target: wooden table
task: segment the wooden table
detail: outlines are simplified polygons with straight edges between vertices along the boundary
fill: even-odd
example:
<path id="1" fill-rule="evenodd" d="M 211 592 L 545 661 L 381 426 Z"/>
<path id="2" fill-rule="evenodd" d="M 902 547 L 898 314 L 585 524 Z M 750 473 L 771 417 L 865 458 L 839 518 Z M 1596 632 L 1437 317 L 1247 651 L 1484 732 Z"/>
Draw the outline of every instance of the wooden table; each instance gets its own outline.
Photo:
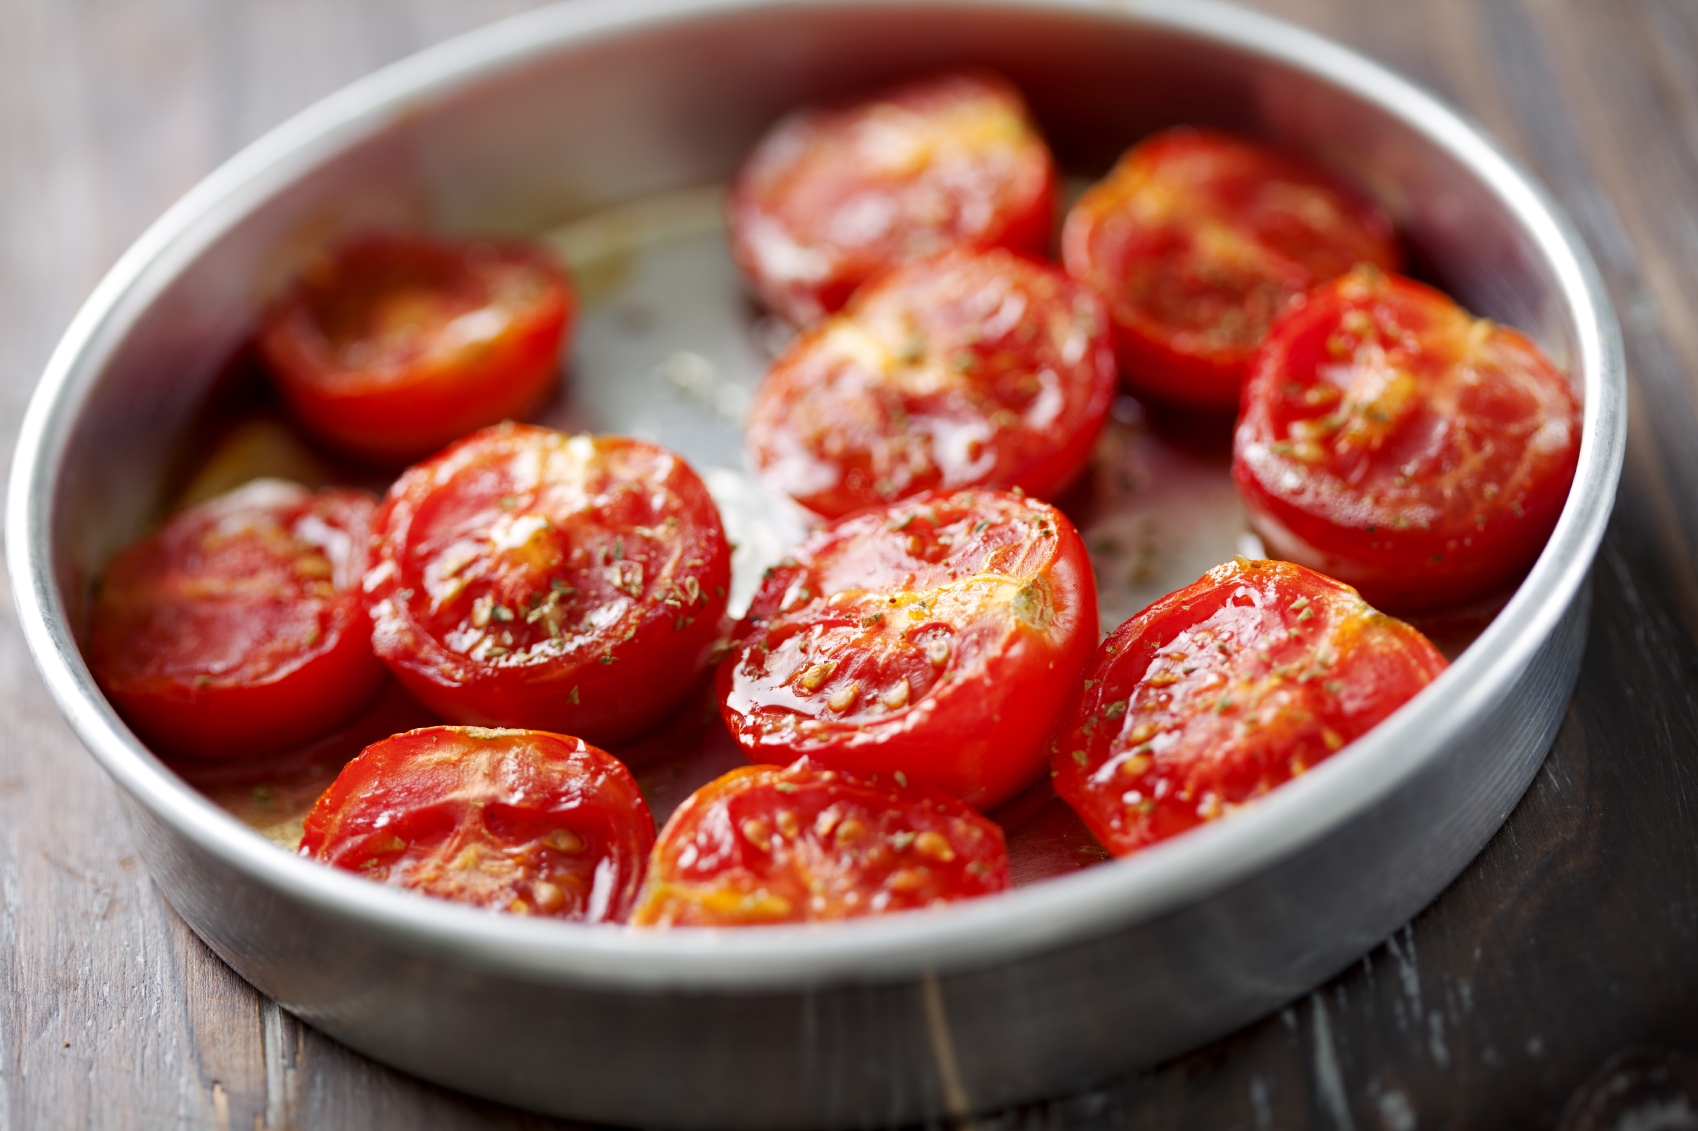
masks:
<path id="1" fill-rule="evenodd" d="M 1625 328 L 1633 398 L 1628 459 L 1615 517 L 1598 562 L 1591 640 L 1577 692 L 1549 760 L 1500 834 L 1436 903 L 1333 983 L 1257 1025 L 1172 1063 L 985 1121 L 988 1126 L 1412 1129 L 1418 1127 L 1698 1128 L 1698 582 L 1698 214 L 1698 3 L 1687 0 L 1256 0 L 1258 6 L 1351 44 L 1431 88 L 1480 120 L 1554 190 L 1597 256 Z M 240 981 L 191 934 L 149 883 L 105 777 L 61 720 L 30 665 L 8 602 L 0 633 L 0 1127 L 555 1127 L 555 1122 L 446 1092 L 370 1062 L 298 1023 Z M 215 165 L 288 114 L 383 63 L 522 7 L 527 0 L 104 0 L 0 0 L 0 427 L 8 453 L 26 400 L 55 340 L 98 278 L 150 221 Z"/>

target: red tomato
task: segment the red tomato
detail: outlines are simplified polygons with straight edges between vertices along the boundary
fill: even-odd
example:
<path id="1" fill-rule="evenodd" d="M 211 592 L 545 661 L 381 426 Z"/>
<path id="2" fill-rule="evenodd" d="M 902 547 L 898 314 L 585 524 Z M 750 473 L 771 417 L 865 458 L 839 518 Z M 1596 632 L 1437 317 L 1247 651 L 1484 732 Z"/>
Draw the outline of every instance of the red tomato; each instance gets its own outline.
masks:
<path id="1" fill-rule="evenodd" d="M 1127 854 L 1230 812 L 1322 761 L 1378 723 L 1445 669 L 1446 661 L 1418 631 L 1371 608 L 1351 588 L 1292 563 L 1238 559 L 1216 568 L 1194 584 L 1159 600 L 1112 633 L 1099 648 L 1071 723 L 1056 740 L 1054 789 L 1078 812 L 1097 839 L 1115 855 Z"/>
<path id="2" fill-rule="evenodd" d="M 128 547 L 109 563 L 91 612 L 88 661 L 98 682 L 121 714 L 147 739 L 204 757 L 244 757 L 285 747 L 333 725 L 375 693 L 384 671 L 371 652 L 369 624 L 357 589 L 376 501 L 362 492 L 333 489 L 317 492 L 278 480 L 258 480 L 178 514 L 154 534 Z"/>
<path id="3" fill-rule="evenodd" d="M 1255 141 L 1218 132 L 1181 128 L 1154 135 L 1128 152 L 1110 175 L 1085 193 L 1066 218 L 1062 241 L 1065 269 L 1104 297 L 1116 326 L 1122 378 L 1133 392 L 1195 408 L 1235 407 L 1246 366 L 1273 321 L 1291 301 L 1317 283 L 1344 273 L 1361 261 L 1394 271 L 1402 262 L 1393 226 L 1385 215 L 1316 166 Z"/>
<path id="4" fill-rule="evenodd" d="M 260 352 L 291 412 L 309 432 L 337 448 L 368 459 L 398 462 L 423 457 L 474 429 L 523 414 L 542 398 L 554 382 L 563 342 L 575 313 L 575 299 L 561 268 L 541 249 L 437 242 L 414 236 L 370 236 L 342 247 L 319 262 L 269 314 L 259 337 Z"/>
<path id="5" fill-rule="evenodd" d="M 715 505 L 698 477 L 677 455 L 632 438 L 563 434 L 539 427 L 507 424 L 475 433 L 409 470 L 392 487 L 375 523 L 372 565 L 365 580 L 376 652 L 414 694 L 444 718 L 465 724 L 537 726 L 611 743 L 656 724 L 706 666 L 726 604 L 730 555 Z"/>
<path id="6" fill-rule="evenodd" d="M 955 247 L 1007 247 L 1041 254 L 1048 246 L 1054 209 L 1055 178 L 1052 160 L 1017 91 L 998 76 L 976 73 L 943 75 L 900 87 L 857 105 L 799 110 L 772 127 L 746 162 L 733 185 L 728 207 L 733 255 L 765 304 L 797 325 L 806 325 L 841 307 L 863 281 L 898 262 Z"/>
<path id="7" fill-rule="evenodd" d="M 637 898 L 655 836 L 654 822 L 632 775 L 617 758 L 576 738 L 541 731 L 439 726 L 399 734 L 371 745 L 347 765 L 305 818 L 300 853 L 350 872 L 435 897 L 498 910 L 588 922 L 624 922 Z"/>
<path id="8" fill-rule="evenodd" d="M 1277 325 L 1253 365 L 1235 441 L 1233 476 L 1270 551 L 1353 584 L 1374 603 L 1399 610 L 1431 607 L 1480 594 L 1514 578 L 1535 559 L 1558 519 L 1578 463 L 1580 410 L 1566 379 L 1525 335 L 1473 317 L 1441 293 L 1415 282 L 1363 269 L 1319 289 Z"/>
<path id="9" fill-rule="evenodd" d="M 1006 890 L 1011 884 L 1001 828 L 946 794 L 918 783 L 905 786 L 819 767 L 805 758 L 788 767 L 750 766 L 734 770 L 696 791 L 669 819 L 656 844 L 643 895 L 631 921 L 638 926 L 744 926 L 851 918 L 929 907 Z"/>
<path id="10" fill-rule="evenodd" d="M 745 434 L 754 460 L 770 484 L 823 515 L 834 517 L 934 488 L 1014 487 L 1045 499 L 1062 490 L 1084 466 L 1103 424 L 1115 390 L 1115 366 L 1107 319 L 1096 297 L 1047 264 L 997 249 L 957 251 L 896 267 L 861 289 L 843 315 L 814 326 L 775 362 L 755 398 Z"/>
<path id="11" fill-rule="evenodd" d="M 1041 772 L 1047 742 L 1096 638 L 1098 614 L 1094 579 L 1080 538 L 1066 518 L 1049 505 L 999 492 L 925 493 L 897 505 L 849 517 L 809 537 L 765 577 L 717 678 L 725 722 L 751 761 L 785 763 L 803 755 L 830 767 L 928 782 L 983 810 L 1015 794 Z"/>

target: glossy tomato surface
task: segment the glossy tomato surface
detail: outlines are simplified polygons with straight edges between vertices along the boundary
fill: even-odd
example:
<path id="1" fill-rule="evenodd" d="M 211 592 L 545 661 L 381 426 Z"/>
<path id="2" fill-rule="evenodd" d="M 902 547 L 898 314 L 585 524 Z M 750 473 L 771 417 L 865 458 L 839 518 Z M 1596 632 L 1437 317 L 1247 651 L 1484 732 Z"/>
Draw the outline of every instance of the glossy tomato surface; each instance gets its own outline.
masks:
<path id="1" fill-rule="evenodd" d="M 900 261 L 957 247 L 1008 247 L 1041 255 L 1048 246 L 1054 209 L 1055 178 L 1052 159 L 1018 92 L 1003 79 L 984 73 L 953 73 L 915 82 L 856 104 L 799 110 L 774 126 L 749 157 L 733 184 L 728 209 L 733 254 L 759 297 L 778 314 L 802 327 L 842 307 L 859 284 Z"/>
<path id="2" fill-rule="evenodd" d="M 1438 291 L 1412 281 L 1365 269 L 1318 289 L 1276 327 L 1252 368 L 1234 444 L 1234 479 L 1270 551 L 1351 583 L 1377 605 L 1397 610 L 1430 608 L 1481 594 L 1512 580 L 1536 558 L 1556 523 L 1577 467 L 1581 427 L 1580 409 L 1566 379 L 1525 335 L 1472 316 Z"/>
<path id="3" fill-rule="evenodd" d="M 339 248 L 316 262 L 268 316 L 259 337 L 260 352 L 291 412 L 310 433 L 342 451 L 377 461 L 400 462 L 425 456 L 472 430 L 523 414 L 552 388 L 565 339 L 575 316 L 575 298 L 563 271 L 545 251 L 529 247 L 439 242 L 418 236 L 369 236 Z"/>
<path id="4" fill-rule="evenodd" d="M 372 566 L 365 579 L 376 652 L 416 696 L 447 720 L 481 725 L 537 727 L 610 742 L 658 724 L 705 666 L 725 612 L 730 557 L 717 510 L 700 479 L 678 456 L 653 444 L 623 437 L 566 435 L 539 427 L 508 424 L 478 432 L 409 470 L 393 485 L 376 521 Z"/>
<path id="5" fill-rule="evenodd" d="M 917 783 L 902 785 L 886 777 L 873 779 L 824 768 L 804 758 L 789 767 L 751 766 L 734 770 L 696 791 L 675 813 L 660 834 L 634 924 L 646 926 L 744 926 L 851 918 L 935 906 L 1005 890 L 1010 886 L 1008 858 L 1001 828 L 945 793 Z"/>
<path id="6" fill-rule="evenodd" d="M 771 367 L 755 398 L 745 430 L 749 451 L 767 482 L 820 514 L 835 517 L 934 488 L 1019 487 L 1032 496 L 1052 498 L 1081 471 L 1102 428 L 1115 390 L 1115 362 L 1106 315 L 1096 297 L 1053 267 L 1003 249 L 956 251 L 898 266 L 864 286 L 844 312 L 810 329 Z"/>
<path id="7" fill-rule="evenodd" d="M 1066 218 L 1062 240 L 1065 269 L 1104 297 L 1116 326 L 1122 380 L 1133 392 L 1200 409 L 1236 406 L 1246 365 L 1278 314 L 1309 288 L 1364 262 L 1395 271 L 1402 259 L 1390 219 L 1317 166 L 1245 137 L 1186 127 L 1159 133 L 1131 149 L 1107 178 L 1087 190 Z"/>
<path id="8" fill-rule="evenodd" d="M 928 782 L 982 810 L 1009 798 L 1041 773 L 1048 739 L 1097 637 L 1098 614 L 1094 579 L 1079 535 L 1060 512 L 1040 501 L 976 489 L 920 495 L 894 506 L 853 515 L 808 538 L 765 577 L 717 678 L 722 711 L 730 731 L 752 761 L 784 764 L 805 755 L 821 766 Z"/>
<path id="9" fill-rule="evenodd" d="M 539 731 L 438 726 L 399 734 L 371 745 L 347 765 L 305 818 L 301 854 L 372 879 L 433 896 L 496 910 L 591 922 L 624 922 L 637 898 L 655 836 L 654 822 L 633 777 L 617 758 L 576 738 Z"/>
<path id="10" fill-rule="evenodd" d="M 1350 588 L 1298 565 L 1240 558 L 1216 568 L 1192 585 L 1160 600 L 1116 630 L 1100 645 L 1083 686 L 1082 700 L 1055 745 L 1054 786 L 1109 851 L 1121 856 L 1231 812 L 1326 759 L 1390 714 L 1445 669 L 1446 661 L 1418 631 L 1371 608 Z"/>
<path id="11" fill-rule="evenodd" d="M 328 728 L 372 696 L 384 673 L 371 653 L 369 625 L 358 590 L 376 500 L 362 492 L 332 489 L 317 492 L 279 480 L 258 480 L 178 514 L 154 534 L 126 548 L 108 564 L 90 613 L 88 659 L 95 678 L 122 715 L 144 738 L 201 757 L 243 757 L 275 750 Z"/>

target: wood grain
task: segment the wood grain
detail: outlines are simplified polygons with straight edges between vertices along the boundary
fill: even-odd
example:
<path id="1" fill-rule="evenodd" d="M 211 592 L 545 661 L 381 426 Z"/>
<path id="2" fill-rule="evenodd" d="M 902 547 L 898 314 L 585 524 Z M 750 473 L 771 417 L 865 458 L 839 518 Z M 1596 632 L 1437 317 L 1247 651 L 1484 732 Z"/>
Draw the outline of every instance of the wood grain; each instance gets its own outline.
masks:
<path id="1" fill-rule="evenodd" d="M 1263 0 L 1256 5 L 1351 44 L 1428 86 L 1483 122 L 1554 191 L 1593 248 L 1623 322 L 1632 384 L 1629 456 L 1618 507 L 1598 565 L 1591 639 L 1578 690 L 1548 762 L 1500 834 L 1438 901 L 1347 973 L 1273 1017 L 1188 1056 L 1081 1093 L 983 1119 L 985 1128 L 1623 1128 L 1698 1124 L 1698 579 L 1698 204 L 1698 6 L 1684 0 Z M 112 788 L 60 719 L 30 666 L 8 603 L 0 625 L 0 1128 L 544 1127 L 556 1122 L 458 1096 L 375 1065 L 297 1023 L 232 975 L 154 893 L 119 815 Z M 8 457 L 22 409 L 58 334 L 97 279 L 144 227 L 219 161 L 297 109 L 385 62 L 529 4 L 519 0 L 0 0 L 0 430 Z"/>

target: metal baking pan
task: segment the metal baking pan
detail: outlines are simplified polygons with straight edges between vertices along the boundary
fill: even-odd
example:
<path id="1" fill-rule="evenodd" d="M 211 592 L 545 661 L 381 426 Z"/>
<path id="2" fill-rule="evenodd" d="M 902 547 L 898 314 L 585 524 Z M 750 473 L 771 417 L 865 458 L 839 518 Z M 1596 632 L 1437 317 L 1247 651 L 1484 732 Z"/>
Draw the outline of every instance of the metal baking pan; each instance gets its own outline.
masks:
<path id="1" fill-rule="evenodd" d="M 98 286 L 52 357 L 24 423 L 10 487 L 6 547 L 20 618 L 44 680 L 78 733 L 116 781 L 155 882 L 195 931 L 240 974 L 303 1019 L 373 1058 L 469 1092 L 577 1118 L 667 1127 L 851 1127 L 966 1114 L 1062 1091 L 1191 1048 L 1279 1007 L 1340 970 L 1430 901 L 1496 831 L 1536 772 L 1565 708 L 1586 638 L 1590 572 L 1624 457 L 1625 385 L 1618 330 L 1592 261 L 1549 197 L 1487 137 L 1428 95 L 1363 58 L 1283 23 L 1218 3 L 917 3 L 575 0 L 445 44 L 371 76 L 286 123 L 220 168 L 152 227 Z M 1472 309 L 1530 332 L 1573 378 L 1586 407 L 1579 473 L 1555 534 L 1520 588 L 1449 670 L 1397 714 L 1331 760 L 1235 816 L 1117 862 L 948 909 L 824 927 L 636 933 L 488 914 L 378 886 L 287 855 L 190 788 L 135 738 L 95 689 L 76 642 L 89 585 L 111 553 L 146 529 L 211 383 L 302 253 L 359 227 L 399 224 L 452 232 L 553 232 L 576 256 L 624 222 L 662 242 L 703 230 L 689 192 L 723 183 L 760 132 L 787 108 L 959 63 L 999 69 L 1026 91 L 1065 169 L 1092 176 L 1149 129 L 1184 121 L 1245 129 L 1309 153 L 1378 197 L 1395 214 L 1424 270 Z M 643 261 L 607 252 L 596 275 L 561 422 L 650 431 L 704 465 L 738 469 L 734 425 L 724 420 L 760 366 L 745 302 L 734 290 L 670 271 L 668 349 L 644 362 L 613 333 L 623 308 L 594 306 L 596 288 L 642 287 Z M 1214 550 L 1204 529 L 1169 564 L 1194 578 Z M 676 398 L 642 383 L 671 380 Z"/>

